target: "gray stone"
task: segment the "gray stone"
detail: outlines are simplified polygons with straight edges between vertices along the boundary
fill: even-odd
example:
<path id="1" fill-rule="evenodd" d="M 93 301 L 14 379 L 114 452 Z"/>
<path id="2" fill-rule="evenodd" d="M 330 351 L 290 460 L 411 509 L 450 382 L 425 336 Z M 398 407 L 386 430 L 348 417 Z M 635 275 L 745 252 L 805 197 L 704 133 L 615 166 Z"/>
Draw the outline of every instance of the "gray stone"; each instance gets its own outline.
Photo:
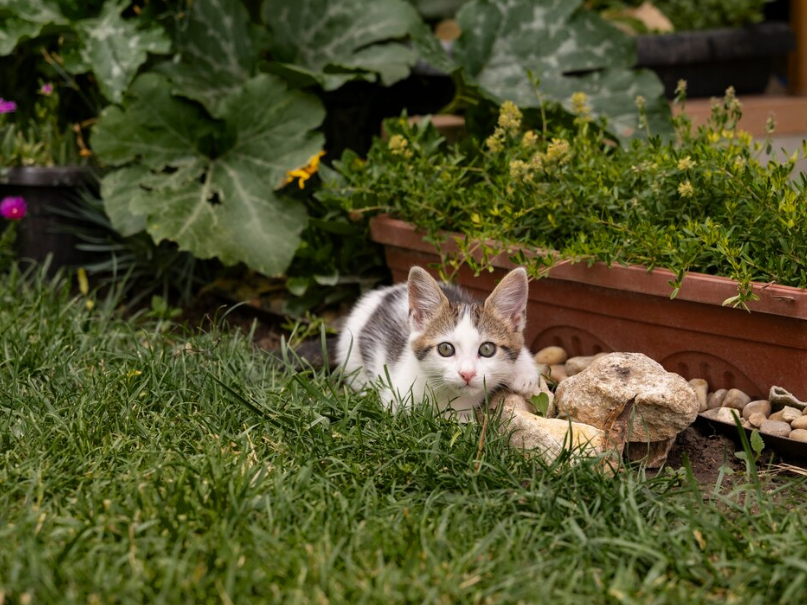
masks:
<path id="1" fill-rule="evenodd" d="M 796 419 L 791 422 L 791 427 L 794 429 L 807 429 L 807 415 L 803 415 Z"/>
<path id="2" fill-rule="evenodd" d="M 761 433 L 771 435 L 773 436 L 788 437 L 791 432 L 791 428 L 789 424 L 785 422 L 767 419 L 761 425 L 759 429 Z"/>
<path id="3" fill-rule="evenodd" d="M 565 363 L 568 358 L 568 354 L 562 347 L 556 346 L 550 346 L 542 349 L 535 354 L 534 358 L 537 364 L 556 365 Z"/>
<path id="4" fill-rule="evenodd" d="M 689 385 L 693 388 L 699 401 L 699 412 L 705 412 L 708 408 L 707 402 L 708 398 L 708 383 L 705 379 L 696 378 L 689 380 Z"/>
<path id="5" fill-rule="evenodd" d="M 750 397 L 739 389 L 730 389 L 727 393 L 722 403 L 722 407 L 726 407 L 736 409 L 741 411 L 751 400 Z"/>
<path id="6" fill-rule="evenodd" d="M 798 399 L 791 393 L 782 387 L 778 386 L 772 386 L 769 392 L 769 399 L 772 403 L 783 406 L 790 406 L 807 412 L 807 403 Z"/>
<path id="7" fill-rule="evenodd" d="M 801 411 L 793 407 L 789 406 L 785 406 L 784 408 L 774 413 L 770 414 L 769 419 L 773 420 L 782 421 L 790 423 L 799 418 L 802 417 Z"/>
<path id="8" fill-rule="evenodd" d="M 796 429 L 792 430 L 788 436 L 791 439 L 802 442 L 807 442 L 807 430 L 803 429 Z"/>
<path id="9" fill-rule="evenodd" d="M 557 389 L 555 402 L 559 415 L 600 428 L 609 433 L 617 422 L 629 425 L 625 437 L 632 442 L 655 442 L 670 439 L 692 423 L 698 413 L 699 401 L 692 387 L 681 376 L 666 371 L 661 365 L 641 353 L 611 353 L 593 361 L 588 368 L 562 382 Z"/>
<path id="10" fill-rule="evenodd" d="M 752 414 L 748 419 L 749 423 L 755 428 L 759 428 L 762 424 L 767 418 L 762 412 L 757 412 Z"/>
<path id="11" fill-rule="evenodd" d="M 707 408 L 712 409 L 721 407 L 724 400 L 728 391 L 725 389 L 720 389 L 708 395 L 707 402 Z"/>
<path id="12" fill-rule="evenodd" d="M 744 406 L 742 412 L 743 418 L 748 419 L 755 413 L 760 413 L 764 414 L 766 418 L 771 415 L 771 405 L 769 401 L 765 400 L 757 400 L 750 402 Z"/>

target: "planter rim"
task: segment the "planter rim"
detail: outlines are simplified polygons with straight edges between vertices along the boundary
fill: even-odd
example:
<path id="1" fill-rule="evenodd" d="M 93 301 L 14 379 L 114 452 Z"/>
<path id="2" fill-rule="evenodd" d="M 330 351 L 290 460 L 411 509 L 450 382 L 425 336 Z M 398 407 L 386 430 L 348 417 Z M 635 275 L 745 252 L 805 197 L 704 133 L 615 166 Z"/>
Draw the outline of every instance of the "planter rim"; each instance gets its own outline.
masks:
<path id="1" fill-rule="evenodd" d="M 596 262 L 590 266 L 585 262 L 563 261 L 550 269 L 547 276 L 553 279 L 583 283 L 595 286 L 645 294 L 669 300 L 672 289 L 669 283 L 676 275 L 667 269 L 657 268 L 650 271 L 643 265 L 617 265 L 609 266 L 602 262 Z M 748 308 L 753 312 L 764 313 L 807 320 L 807 290 L 788 286 L 752 282 L 753 291 L 760 299 L 748 302 Z M 393 218 L 385 214 L 371 218 L 370 222 L 371 240 L 381 244 L 405 248 L 425 253 L 435 253 L 435 246 L 423 239 L 424 234 L 411 223 Z M 689 272 L 683 279 L 676 301 L 686 301 L 721 306 L 724 301 L 737 294 L 737 282 L 727 278 L 699 273 Z M 448 253 L 459 251 L 454 239 L 468 240 L 466 236 L 446 231 L 441 233 L 445 236 L 441 249 Z M 517 266 L 509 260 L 505 252 L 491 259 L 492 266 L 504 269 L 511 269 Z M 526 256 L 536 256 L 528 250 L 525 250 Z"/>
<path id="2" fill-rule="evenodd" d="M 34 166 L 21 166 L 0 169 L 0 184 L 22 186 L 57 187 L 73 187 L 88 183 L 93 175 L 88 166 L 67 165 L 50 167 Z"/>
<path id="3" fill-rule="evenodd" d="M 637 67 L 653 67 L 704 63 L 712 61 L 738 60 L 753 57 L 764 57 L 785 55 L 795 47 L 795 39 L 789 25 L 783 22 L 769 22 L 735 28 L 722 28 L 692 31 L 673 32 L 660 34 L 645 34 L 636 36 Z"/>

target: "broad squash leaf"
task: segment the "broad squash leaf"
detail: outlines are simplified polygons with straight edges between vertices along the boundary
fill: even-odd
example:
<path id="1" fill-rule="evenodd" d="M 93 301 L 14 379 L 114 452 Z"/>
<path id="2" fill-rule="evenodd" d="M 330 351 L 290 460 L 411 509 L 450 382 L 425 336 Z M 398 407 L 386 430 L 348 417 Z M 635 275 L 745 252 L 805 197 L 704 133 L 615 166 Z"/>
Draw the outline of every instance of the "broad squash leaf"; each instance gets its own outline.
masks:
<path id="1" fill-rule="evenodd" d="M 158 71 L 169 76 L 175 85 L 175 93 L 201 102 L 212 115 L 216 115 L 220 100 L 244 84 L 253 74 L 258 53 L 253 42 L 250 17 L 241 0 L 196 0 L 191 7 L 184 27 L 178 29 L 176 44 L 179 53 L 175 61 L 163 63 L 157 67 Z"/>
<path id="2" fill-rule="evenodd" d="M 219 101 L 220 120 L 212 120 L 200 106 L 171 94 L 172 85 L 164 76 L 150 73 L 135 79 L 122 109 L 111 106 L 104 111 L 93 133 L 93 147 L 103 161 L 122 168 L 106 176 L 102 184 L 105 201 L 113 225 L 124 233 L 135 233 L 141 219 L 156 242 L 167 238 L 200 258 L 217 257 L 226 264 L 241 262 L 267 275 L 281 274 L 291 262 L 306 223 L 306 210 L 300 202 L 280 197 L 275 192 L 284 182 L 287 171 L 305 165 L 322 147 L 324 137 L 312 131 L 322 122 L 325 113 L 317 97 L 297 91 L 289 91 L 282 81 L 270 75 L 257 76 Z"/>
<path id="3" fill-rule="evenodd" d="M 170 40 L 164 30 L 158 26 L 141 27 L 136 19 L 123 19 L 120 14 L 130 2 L 113 1 L 105 4 L 97 18 L 78 21 L 75 26 L 80 38 L 80 53 L 81 61 L 74 64 L 74 68 L 81 69 L 91 66 L 101 91 L 106 98 L 115 103 L 120 103 L 123 93 L 131 82 L 140 66 L 146 61 L 148 53 L 166 53 L 170 51 Z"/>
<path id="4" fill-rule="evenodd" d="M 645 97 L 650 127 L 654 134 L 668 134 L 671 129 L 669 108 L 663 96 L 663 87 L 653 73 L 630 69 L 635 62 L 634 41 L 591 11 L 580 9 L 583 0 L 475 0 L 463 7 L 456 18 L 463 32 L 454 45 L 454 59 L 464 70 L 465 76 L 478 86 L 485 95 L 498 102 L 511 100 L 521 107 L 538 107 L 542 101 L 556 102 L 571 111 L 571 96 L 576 92 L 585 92 L 593 115 L 607 117 L 610 131 L 623 139 L 639 132 L 639 115 L 635 103 L 637 95 Z M 529 73 L 540 80 L 539 89 L 534 88 Z"/>
<path id="5" fill-rule="evenodd" d="M 67 26 L 68 21 L 63 15 L 57 3 L 52 0 L 0 0 L 0 57 L 12 53 L 18 44 L 26 39 L 38 37 L 44 27 L 50 25 Z"/>
<path id="6" fill-rule="evenodd" d="M 416 60 L 416 53 L 396 40 L 403 37 L 420 21 L 414 7 L 402 0 L 271 0 L 266 0 L 262 8 L 263 19 L 271 34 L 270 51 L 276 63 L 270 67 L 278 73 L 294 72 L 296 78 L 302 81 L 305 76 L 318 83 L 326 90 L 335 90 L 352 79 L 377 80 L 388 86 L 406 77 Z"/>

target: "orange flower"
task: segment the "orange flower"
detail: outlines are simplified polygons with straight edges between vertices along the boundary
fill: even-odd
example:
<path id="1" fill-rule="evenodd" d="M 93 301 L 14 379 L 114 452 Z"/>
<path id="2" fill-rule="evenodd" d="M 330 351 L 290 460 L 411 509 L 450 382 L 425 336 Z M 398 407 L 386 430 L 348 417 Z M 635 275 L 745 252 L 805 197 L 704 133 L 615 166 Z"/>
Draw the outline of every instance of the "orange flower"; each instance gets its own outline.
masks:
<path id="1" fill-rule="evenodd" d="M 318 171 L 320 159 L 327 153 L 323 150 L 311 157 L 306 165 L 300 168 L 289 171 L 287 171 L 287 175 L 283 185 L 290 183 L 297 178 L 300 189 L 304 189 L 306 181 L 314 174 Z"/>

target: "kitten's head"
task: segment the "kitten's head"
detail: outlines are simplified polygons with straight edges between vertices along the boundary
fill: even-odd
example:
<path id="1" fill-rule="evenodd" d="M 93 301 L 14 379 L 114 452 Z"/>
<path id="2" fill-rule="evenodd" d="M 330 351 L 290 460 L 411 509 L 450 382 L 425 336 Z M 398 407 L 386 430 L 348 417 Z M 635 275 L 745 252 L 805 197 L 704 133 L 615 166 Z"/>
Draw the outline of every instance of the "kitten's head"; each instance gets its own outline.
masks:
<path id="1" fill-rule="evenodd" d="M 515 269 L 505 276 L 484 303 L 473 301 L 464 292 L 443 288 L 421 267 L 412 267 L 408 279 L 409 311 L 411 332 L 410 343 L 431 388 L 452 397 L 465 396 L 478 396 L 482 400 L 486 388 L 489 392 L 512 379 L 516 361 L 524 345 L 523 332 L 526 322 L 526 309 L 528 290 L 527 274 L 523 268 Z"/>

